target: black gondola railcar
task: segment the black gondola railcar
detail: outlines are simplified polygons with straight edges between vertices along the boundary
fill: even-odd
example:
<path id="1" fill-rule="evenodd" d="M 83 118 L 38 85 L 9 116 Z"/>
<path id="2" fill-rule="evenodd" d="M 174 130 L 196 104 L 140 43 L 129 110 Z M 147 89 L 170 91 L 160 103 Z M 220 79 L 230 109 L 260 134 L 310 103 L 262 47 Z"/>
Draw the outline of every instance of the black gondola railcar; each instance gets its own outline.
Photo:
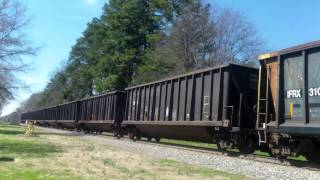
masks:
<path id="1" fill-rule="evenodd" d="M 146 84 L 132 87 L 126 89 L 126 109 L 123 124 L 129 133 L 130 138 L 138 138 L 143 137 L 159 139 L 160 138 L 169 138 L 210 142 L 216 141 L 221 149 L 226 149 L 234 145 L 239 146 L 253 142 L 255 138 L 251 133 L 254 134 L 255 120 L 255 114 L 253 110 L 256 100 L 258 73 L 258 69 L 232 64 L 227 65 L 194 72 L 188 74 Z"/>
<path id="2" fill-rule="evenodd" d="M 81 129 L 91 131 L 100 131 L 98 132 L 106 131 L 110 132 L 115 131 L 115 135 L 119 135 L 118 132 L 120 126 L 123 118 L 124 100 L 124 92 L 120 91 L 114 91 L 101 95 L 92 97 L 78 101 L 79 105 L 78 114 L 78 128 Z"/>
<path id="3" fill-rule="evenodd" d="M 47 108 L 39 110 L 28 112 L 22 114 L 21 120 L 32 120 L 36 121 L 37 124 L 41 126 L 48 126 L 55 127 L 56 125 L 56 117 L 58 112 L 57 111 L 57 107 L 49 107 L 51 108 Z"/>
<path id="4" fill-rule="evenodd" d="M 124 109 L 124 92 L 120 91 L 112 91 L 99 96 L 95 96 L 77 101 L 70 102 L 53 107 L 47 108 L 40 110 L 31 112 L 27 112 L 22 115 L 21 120 L 36 120 L 37 124 L 43 126 L 48 126 L 67 129 L 72 129 L 82 130 L 88 132 L 100 132 L 107 131 L 112 132 L 114 129 L 117 136 L 121 135 L 119 130 L 123 117 L 122 109 Z"/>
<path id="5" fill-rule="evenodd" d="M 57 107 L 56 124 L 57 128 L 72 129 L 72 130 L 76 128 L 77 126 L 78 111 L 79 105 L 79 101 L 75 101 L 67 103 L 58 105 Z"/>

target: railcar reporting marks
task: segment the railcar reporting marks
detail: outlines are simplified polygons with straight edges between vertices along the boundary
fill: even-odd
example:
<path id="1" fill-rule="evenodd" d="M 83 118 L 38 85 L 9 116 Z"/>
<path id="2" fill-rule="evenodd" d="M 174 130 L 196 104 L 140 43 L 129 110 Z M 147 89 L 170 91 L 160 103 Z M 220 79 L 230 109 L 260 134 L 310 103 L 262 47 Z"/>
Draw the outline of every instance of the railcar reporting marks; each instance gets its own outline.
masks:
<path id="1" fill-rule="evenodd" d="M 286 95 L 286 96 L 288 99 L 301 98 L 302 96 L 302 89 L 295 89 L 291 90 L 287 90 Z M 320 87 L 315 87 L 317 88 L 309 88 L 308 91 L 309 97 L 320 96 Z"/>

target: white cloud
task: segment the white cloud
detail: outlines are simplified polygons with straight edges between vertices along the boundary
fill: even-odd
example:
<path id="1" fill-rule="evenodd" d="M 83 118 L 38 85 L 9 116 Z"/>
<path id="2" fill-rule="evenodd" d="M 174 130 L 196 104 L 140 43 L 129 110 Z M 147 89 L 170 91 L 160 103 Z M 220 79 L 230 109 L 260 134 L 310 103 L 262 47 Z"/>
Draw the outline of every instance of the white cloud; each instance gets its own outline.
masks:
<path id="1" fill-rule="evenodd" d="M 88 5 L 92 5 L 96 4 L 96 0 L 85 0 L 85 3 Z"/>

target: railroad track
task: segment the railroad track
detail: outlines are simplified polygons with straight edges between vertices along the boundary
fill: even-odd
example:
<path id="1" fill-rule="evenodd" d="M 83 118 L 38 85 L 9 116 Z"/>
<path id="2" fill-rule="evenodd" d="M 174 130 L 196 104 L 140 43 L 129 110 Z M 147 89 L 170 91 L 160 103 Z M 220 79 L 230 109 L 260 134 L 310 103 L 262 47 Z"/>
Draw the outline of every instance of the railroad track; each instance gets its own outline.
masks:
<path id="1" fill-rule="evenodd" d="M 216 150 L 213 150 L 196 147 L 187 147 L 179 145 L 174 144 L 170 144 L 158 142 L 154 142 L 145 140 L 141 140 L 136 142 L 147 144 L 151 144 L 163 147 L 174 149 L 179 149 L 193 152 L 209 154 L 213 155 L 226 156 L 243 159 L 257 161 L 267 163 L 275 164 L 279 165 L 297 167 L 315 171 L 320 171 L 320 164 L 313 163 L 305 161 L 294 160 L 286 159 L 279 160 L 272 157 L 262 156 L 250 154 L 243 154 L 239 152 L 232 152 L 230 151 L 224 152 Z M 123 138 L 125 138 L 129 140 L 128 136 Z M 97 135 L 100 136 L 108 136 L 106 135 Z"/>
<path id="2" fill-rule="evenodd" d="M 207 148 L 195 147 L 189 147 L 182 145 L 167 143 L 150 141 L 142 139 L 143 140 L 138 140 L 135 142 L 139 143 L 148 144 L 148 145 L 152 144 L 152 145 L 164 147 L 172 149 L 178 149 L 187 151 L 207 154 L 223 156 L 227 156 L 237 158 L 255 161 L 266 163 L 279 165 L 286 166 L 298 167 L 301 168 L 314 171 L 320 171 L 320 164 L 310 162 L 306 161 L 293 160 L 289 159 L 283 159 L 279 160 L 272 157 L 262 156 L 250 154 L 243 154 L 239 152 L 234 152 L 230 151 L 224 152 L 212 149 Z M 80 135 L 96 137 L 104 137 L 115 138 L 110 134 L 88 134 L 74 133 L 74 131 L 72 131 L 57 129 L 41 127 L 38 127 L 38 128 L 52 131 L 53 130 L 56 132 L 67 132 L 73 135 Z M 126 136 L 118 140 L 122 140 L 124 139 L 127 141 L 133 141 Z"/>

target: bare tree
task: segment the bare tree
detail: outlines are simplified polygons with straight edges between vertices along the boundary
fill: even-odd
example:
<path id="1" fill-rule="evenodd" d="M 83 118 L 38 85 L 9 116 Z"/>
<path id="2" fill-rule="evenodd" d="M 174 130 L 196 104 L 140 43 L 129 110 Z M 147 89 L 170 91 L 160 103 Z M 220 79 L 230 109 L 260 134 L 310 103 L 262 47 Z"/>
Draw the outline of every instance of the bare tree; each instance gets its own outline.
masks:
<path id="1" fill-rule="evenodd" d="M 27 39 L 24 31 L 28 23 L 25 12 L 25 8 L 19 1 L 15 0 L 0 0 L 0 110 L 3 105 L 9 100 L 14 99 L 14 90 L 21 87 L 18 78 L 15 77 L 15 73 L 20 72 L 25 70 L 27 66 L 22 59 L 22 56 L 27 55 L 32 55 L 35 53 L 35 49 L 31 47 L 30 43 Z"/>
<path id="2" fill-rule="evenodd" d="M 25 112 L 39 110 L 37 109 L 44 108 L 40 106 L 40 104 L 43 98 L 43 92 L 40 92 L 32 94 L 29 98 L 21 103 L 19 109 L 21 112 L 19 113 L 23 113 Z"/>
<path id="3" fill-rule="evenodd" d="M 215 45 L 215 39 L 217 32 L 215 25 L 210 19 L 210 5 L 203 6 L 200 4 L 194 4 L 190 5 L 183 9 L 181 16 L 174 22 L 172 29 L 171 40 L 171 44 L 177 57 L 182 60 L 185 70 L 188 71 L 194 69 L 203 68 L 206 63 L 204 62 L 209 60 L 210 53 L 214 51 Z"/>
<path id="4" fill-rule="evenodd" d="M 170 47 L 177 58 L 183 63 L 185 71 L 189 71 L 194 69 L 198 69 L 210 66 L 232 62 L 244 64 L 251 62 L 260 53 L 261 47 L 261 41 L 257 38 L 255 29 L 245 16 L 238 12 L 230 9 L 217 7 L 217 6 L 202 5 L 201 3 L 194 3 L 183 9 L 182 13 L 172 25 L 170 37 Z"/>
<path id="5" fill-rule="evenodd" d="M 215 37 L 215 50 L 212 54 L 211 61 L 214 65 L 216 63 L 220 64 L 228 62 L 233 62 L 245 64 L 250 62 L 256 59 L 257 55 L 261 52 L 262 48 L 262 41 L 257 37 L 255 29 L 253 25 L 248 21 L 246 17 L 239 12 L 231 9 L 224 8 L 222 9 L 217 8 L 213 9 L 212 18 L 216 27 L 217 33 Z"/>

